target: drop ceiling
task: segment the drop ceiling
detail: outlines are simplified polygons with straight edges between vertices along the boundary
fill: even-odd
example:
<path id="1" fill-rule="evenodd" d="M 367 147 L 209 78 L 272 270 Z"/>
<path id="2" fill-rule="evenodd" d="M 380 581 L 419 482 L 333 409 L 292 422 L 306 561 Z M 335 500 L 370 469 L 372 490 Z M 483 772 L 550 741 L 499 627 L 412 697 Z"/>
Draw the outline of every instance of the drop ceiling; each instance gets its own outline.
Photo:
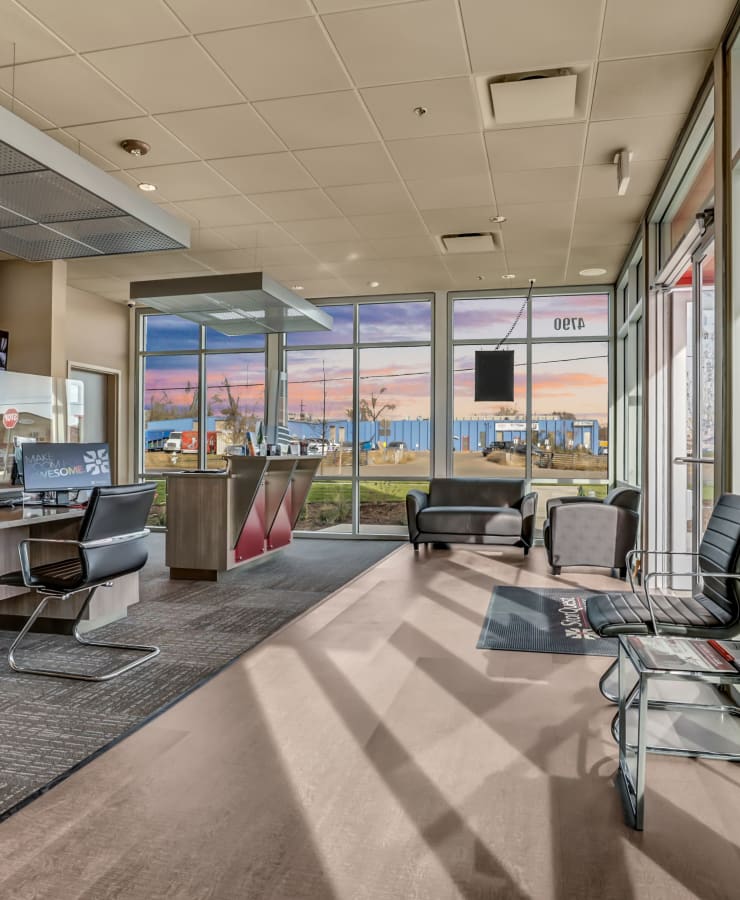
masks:
<path id="1" fill-rule="evenodd" d="M 101 17 L 99 0 L 0 0 L 4 41 L 0 41 L 0 103 L 131 187 L 145 180 L 158 186 L 148 197 L 192 227 L 191 249 L 69 262 L 69 284 L 112 299 L 126 300 L 130 281 L 259 270 L 306 297 L 525 286 L 530 276 L 547 285 L 587 283 L 578 270 L 601 266 L 614 279 L 733 7 L 733 0 L 530 0 L 526 3 L 465 0 L 131 0 Z M 506 74 L 568 68 L 580 78 L 574 119 L 499 127 L 491 117 L 489 82 Z M 448 255 L 442 251 L 441 234 L 499 231 L 492 252 Z M 633 152 L 632 180 L 626 197 L 617 197 L 612 155 L 624 145 Z M 117 146 L 123 138 L 141 138 L 153 147 L 145 159 L 133 159 Z M 500 214 L 508 219 L 499 227 L 490 220 Z"/>

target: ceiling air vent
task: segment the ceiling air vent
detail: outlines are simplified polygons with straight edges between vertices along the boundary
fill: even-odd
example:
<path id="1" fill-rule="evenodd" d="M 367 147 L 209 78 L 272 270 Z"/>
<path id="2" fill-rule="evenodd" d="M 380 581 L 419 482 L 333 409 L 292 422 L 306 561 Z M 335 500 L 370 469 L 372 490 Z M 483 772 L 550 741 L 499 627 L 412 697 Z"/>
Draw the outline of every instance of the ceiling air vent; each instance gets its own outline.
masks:
<path id="1" fill-rule="evenodd" d="M 495 121 L 498 125 L 515 124 L 574 118 L 576 110 L 576 91 L 578 76 L 569 69 L 556 69 L 547 71 L 522 73 L 499 77 L 489 85 Z"/>
<path id="2" fill-rule="evenodd" d="M 442 235 L 440 239 L 445 252 L 450 254 L 469 253 L 479 253 L 492 252 L 498 250 L 493 234 L 489 232 L 477 232 L 473 233 L 454 234 Z"/>

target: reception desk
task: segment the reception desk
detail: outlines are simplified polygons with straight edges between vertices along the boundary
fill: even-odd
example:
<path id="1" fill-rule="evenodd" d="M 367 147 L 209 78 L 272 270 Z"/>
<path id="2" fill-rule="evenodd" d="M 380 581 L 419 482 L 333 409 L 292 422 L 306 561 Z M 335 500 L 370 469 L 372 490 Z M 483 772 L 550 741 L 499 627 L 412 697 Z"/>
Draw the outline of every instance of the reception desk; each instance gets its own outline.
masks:
<path id="1" fill-rule="evenodd" d="M 84 510 L 74 509 L 21 506 L 12 508 L 0 508 L 0 569 L 2 573 L 19 570 L 20 566 L 18 547 L 22 540 L 29 538 L 76 540 Z M 139 600 L 139 573 L 134 573 L 116 579 L 112 585 L 96 592 L 79 626 L 81 631 L 86 631 L 126 616 L 128 607 Z M 13 629 L 20 627 L 38 604 L 38 597 L 24 587 L 0 587 L 0 628 Z M 61 632 L 68 632 L 87 594 L 83 591 L 66 600 L 50 599 L 42 617 L 37 622 L 34 629 Z M 30 550 L 31 564 L 35 566 L 71 557 L 77 553 L 76 548 L 63 544 L 32 544 Z"/>
<path id="2" fill-rule="evenodd" d="M 291 542 L 293 531 L 322 457 L 291 456 L 271 457 L 228 457 L 226 470 L 174 473 L 167 476 L 167 522 L 166 561 L 172 579 L 217 580 L 219 575 Z"/>

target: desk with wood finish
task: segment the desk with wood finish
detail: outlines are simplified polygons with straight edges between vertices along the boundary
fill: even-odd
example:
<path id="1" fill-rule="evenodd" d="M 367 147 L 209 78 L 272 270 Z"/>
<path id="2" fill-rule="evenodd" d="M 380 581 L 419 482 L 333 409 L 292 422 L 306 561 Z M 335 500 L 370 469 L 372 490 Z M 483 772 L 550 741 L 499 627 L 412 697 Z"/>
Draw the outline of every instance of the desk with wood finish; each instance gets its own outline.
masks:
<path id="1" fill-rule="evenodd" d="M 217 580 L 220 574 L 289 543 L 321 458 L 301 456 L 259 457 L 235 457 L 228 457 L 227 469 L 204 472 L 178 472 L 167 476 L 167 522 L 166 561 L 172 579 Z"/>
<path id="2" fill-rule="evenodd" d="M 27 538 L 76 539 L 85 510 L 80 508 L 53 508 L 33 506 L 20 506 L 11 508 L 0 508 L 0 569 L 3 573 L 18 570 L 20 566 L 18 551 L 19 542 Z M 80 631 L 87 631 L 125 616 L 128 607 L 139 600 L 139 573 L 134 573 L 115 580 L 112 587 L 97 591 L 80 625 Z M 16 629 L 22 624 L 38 603 L 36 595 L 25 588 L 0 586 L 0 628 Z M 84 591 L 66 601 L 50 599 L 42 617 L 38 620 L 39 630 L 68 631 L 85 597 Z M 76 548 L 67 545 L 32 544 L 31 551 L 31 565 L 39 565 L 76 555 Z"/>

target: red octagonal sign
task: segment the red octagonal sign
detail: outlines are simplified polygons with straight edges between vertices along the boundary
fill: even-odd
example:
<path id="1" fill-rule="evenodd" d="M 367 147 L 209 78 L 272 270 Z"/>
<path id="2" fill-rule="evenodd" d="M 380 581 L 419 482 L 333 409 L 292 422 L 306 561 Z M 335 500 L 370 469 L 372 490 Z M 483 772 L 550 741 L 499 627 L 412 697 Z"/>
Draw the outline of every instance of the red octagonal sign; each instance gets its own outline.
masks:
<path id="1" fill-rule="evenodd" d="M 8 408 L 3 415 L 3 425 L 9 430 L 14 428 L 18 424 L 19 418 L 19 414 L 17 410 L 13 408 Z"/>

